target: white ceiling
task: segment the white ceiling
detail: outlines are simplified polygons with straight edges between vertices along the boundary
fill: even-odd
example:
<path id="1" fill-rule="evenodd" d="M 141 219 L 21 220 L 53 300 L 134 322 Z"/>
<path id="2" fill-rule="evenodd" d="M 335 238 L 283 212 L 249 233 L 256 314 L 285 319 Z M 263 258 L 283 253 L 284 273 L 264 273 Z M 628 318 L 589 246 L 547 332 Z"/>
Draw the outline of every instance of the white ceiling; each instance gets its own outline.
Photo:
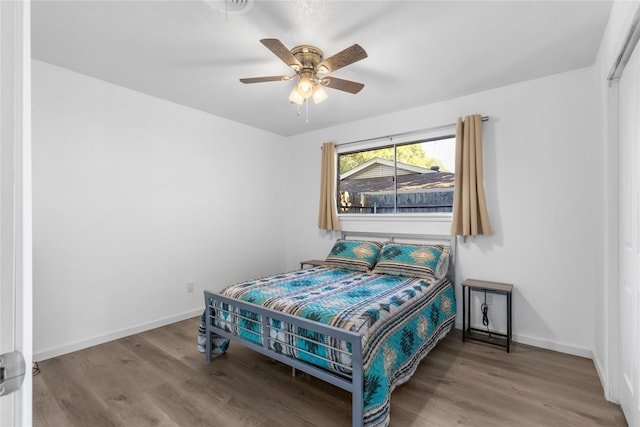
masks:
<path id="1" fill-rule="evenodd" d="M 286 136 L 387 113 L 591 65 L 595 59 L 611 7 L 611 1 L 256 1 L 245 14 L 225 13 L 200 0 L 178 1 L 32 1 L 32 53 L 34 58 L 151 95 Z M 278 38 L 289 48 L 303 44 L 311 44 L 323 50 L 326 58 L 357 42 L 368 52 L 368 58 L 336 71 L 334 76 L 365 83 L 364 89 L 356 95 L 328 89 L 329 98 L 321 104 L 309 106 L 309 119 L 296 115 L 297 107 L 287 100 L 293 81 L 244 85 L 238 78 L 289 74 L 290 69 L 258 41 L 263 38 Z M 229 0 L 232 10 L 239 0 Z M 224 1 L 212 2 L 224 9 Z"/>

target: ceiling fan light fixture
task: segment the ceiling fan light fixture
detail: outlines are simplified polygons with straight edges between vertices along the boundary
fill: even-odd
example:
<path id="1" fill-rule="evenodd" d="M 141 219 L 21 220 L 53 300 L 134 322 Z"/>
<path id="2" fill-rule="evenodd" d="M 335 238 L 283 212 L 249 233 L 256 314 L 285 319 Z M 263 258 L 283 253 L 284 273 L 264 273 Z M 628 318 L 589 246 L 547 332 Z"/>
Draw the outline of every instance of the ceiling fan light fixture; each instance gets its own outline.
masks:
<path id="1" fill-rule="evenodd" d="M 316 84 L 313 90 L 313 94 L 312 97 L 315 104 L 318 104 L 322 102 L 328 98 L 328 96 L 327 92 L 322 85 L 318 84 Z"/>
<path id="2" fill-rule="evenodd" d="M 296 104 L 301 105 L 304 103 L 305 99 L 299 92 L 297 86 L 295 86 L 291 92 L 289 96 L 289 99 L 291 103 L 295 103 Z"/>
<path id="3" fill-rule="evenodd" d="M 313 92 L 314 84 L 312 79 L 307 75 L 301 75 L 297 88 L 298 91 L 301 96 L 306 99 L 312 96 Z"/>

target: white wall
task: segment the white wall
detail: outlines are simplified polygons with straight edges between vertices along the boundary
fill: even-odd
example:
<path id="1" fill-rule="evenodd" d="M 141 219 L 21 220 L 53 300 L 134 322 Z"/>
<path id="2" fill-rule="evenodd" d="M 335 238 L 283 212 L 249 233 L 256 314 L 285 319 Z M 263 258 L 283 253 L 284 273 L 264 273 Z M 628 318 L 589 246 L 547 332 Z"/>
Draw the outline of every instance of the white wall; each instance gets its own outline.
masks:
<path id="1" fill-rule="evenodd" d="M 34 60 L 33 68 L 34 352 L 38 360 L 195 315 L 203 309 L 202 289 L 218 290 L 224 285 L 262 275 L 282 271 L 284 249 L 281 190 L 283 185 L 282 137 L 213 116 Z M 186 294 L 186 282 L 195 282 L 195 292 Z"/>
<path id="2" fill-rule="evenodd" d="M 608 24 L 600 46 L 595 67 L 596 71 L 597 105 L 599 109 L 598 117 L 601 125 L 601 131 L 598 135 L 605 172 L 602 189 L 603 239 L 602 257 L 603 263 L 603 275 L 596 284 L 594 307 L 594 361 L 602 382 L 606 397 L 615 402 L 619 401 L 619 326 L 618 309 L 619 305 L 618 280 L 618 152 L 617 129 L 617 86 L 610 87 L 607 78 L 620 53 L 630 29 L 633 17 L 640 6 L 638 1 L 615 1 L 612 6 Z"/>
<path id="3" fill-rule="evenodd" d="M 534 80 L 451 100 L 292 137 L 288 145 L 289 156 L 297 161 L 288 171 L 288 192 L 304 198 L 288 210 L 287 266 L 293 267 L 300 259 L 325 257 L 337 235 L 317 230 L 317 215 L 321 143 L 330 140 L 340 143 L 452 123 L 460 116 L 476 113 L 491 116 L 484 126 L 484 151 L 485 187 L 494 235 L 459 245 L 457 282 L 470 278 L 514 283 L 514 337 L 516 341 L 589 357 L 593 346 L 593 314 L 596 283 L 602 275 L 600 189 L 603 176 L 595 94 L 594 67 L 583 69 Z M 417 233 L 433 231 L 432 224 L 421 222 L 387 222 L 358 223 L 358 228 L 373 231 L 392 229 Z M 504 309 L 500 300 L 496 299 L 493 310 L 495 325 L 502 329 Z"/>

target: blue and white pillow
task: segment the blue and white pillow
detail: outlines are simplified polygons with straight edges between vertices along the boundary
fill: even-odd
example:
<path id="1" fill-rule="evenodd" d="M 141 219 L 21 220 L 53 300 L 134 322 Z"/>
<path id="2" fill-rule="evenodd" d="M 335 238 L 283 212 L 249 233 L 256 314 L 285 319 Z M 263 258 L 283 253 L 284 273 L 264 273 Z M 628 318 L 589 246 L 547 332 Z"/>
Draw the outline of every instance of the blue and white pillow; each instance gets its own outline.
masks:
<path id="1" fill-rule="evenodd" d="M 348 240 L 338 239 L 325 261 L 325 265 L 333 267 L 349 269 L 364 272 L 369 272 L 375 265 L 383 245 L 381 242 Z"/>
<path id="2" fill-rule="evenodd" d="M 439 261 L 443 253 L 444 247 L 439 245 L 417 245 L 386 243 L 383 248 L 373 271 L 373 273 L 386 274 L 433 279 L 435 276 Z"/>

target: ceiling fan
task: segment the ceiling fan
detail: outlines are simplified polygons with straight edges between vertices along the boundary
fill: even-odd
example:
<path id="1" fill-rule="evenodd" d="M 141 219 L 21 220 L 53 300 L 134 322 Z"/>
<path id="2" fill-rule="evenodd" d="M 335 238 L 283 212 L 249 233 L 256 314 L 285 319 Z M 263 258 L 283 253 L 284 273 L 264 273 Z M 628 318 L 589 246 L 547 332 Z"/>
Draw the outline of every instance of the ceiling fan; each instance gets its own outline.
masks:
<path id="1" fill-rule="evenodd" d="M 292 103 L 302 105 L 307 99 L 312 98 L 317 105 L 328 97 L 324 87 L 330 88 L 356 94 L 363 88 L 365 84 L 325 75 L 368 57 L 366 51 L 357 43 L 324 60 L 323 53 L 319 48 L 308 45 L 297 46 L 290 50 L 281 42 L 277 39 L 263 39 L 259 41 L 270 50 L 286 64 L 294 70 L 295 74 L 289 76 L 283 75 L 240 79 L 241 82 L 247 84 L 254 83 L 289 80 L 298 77 L 298 82 L 290 94 L 289 99 Z"/>

